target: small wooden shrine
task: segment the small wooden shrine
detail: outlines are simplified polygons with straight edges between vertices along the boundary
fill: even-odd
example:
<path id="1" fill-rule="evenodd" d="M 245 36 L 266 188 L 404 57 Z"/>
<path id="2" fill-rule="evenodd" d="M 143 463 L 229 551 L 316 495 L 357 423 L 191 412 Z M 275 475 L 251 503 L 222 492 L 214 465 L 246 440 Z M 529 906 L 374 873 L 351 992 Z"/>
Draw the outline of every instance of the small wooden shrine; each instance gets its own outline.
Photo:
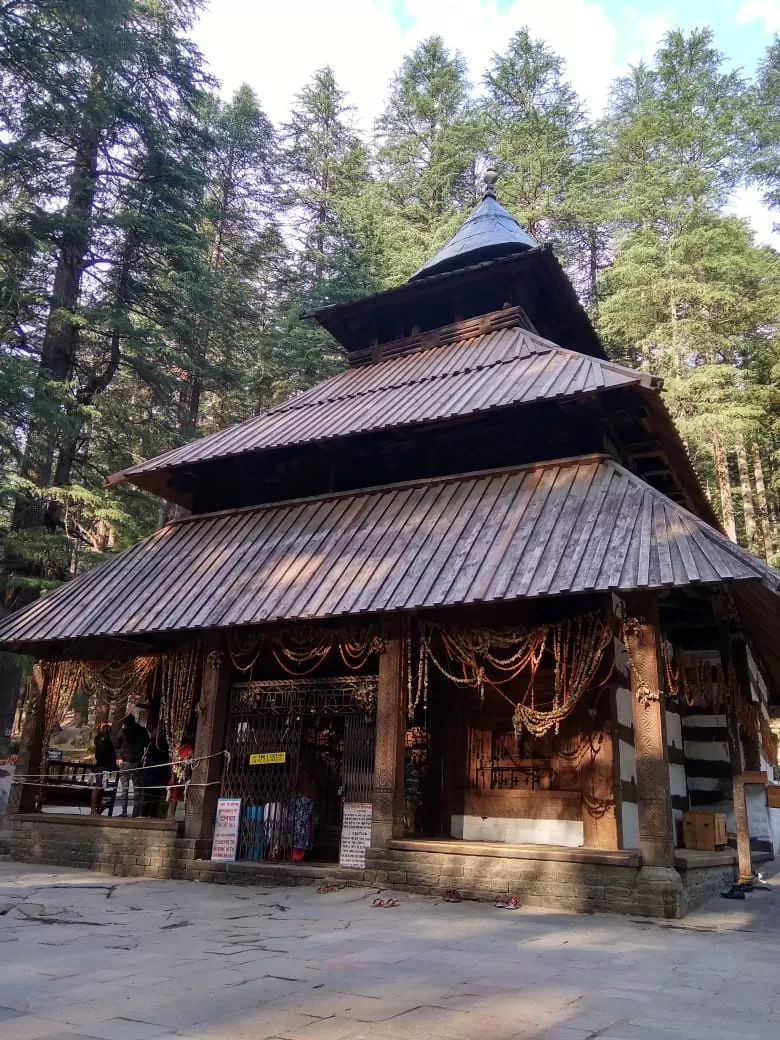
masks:
<path id="1" fill-rule="evenodd" d="M 483 201 L 451 240 L 404 285 L 314 316 L 343 345 L 346 371 L 256 417 L 114 475 L 187 509 L 189 515 L 0 623 L 0 646 L 37 657 L 13 799 L 15 855 L 55 861 L 79 845 L 82 862 L 118 872 L 212 878 L 222 870 L 267 878 L 341 873 L 353 881 L 431 892 L 457 889 L 464 898 L 514 893 L 521 903 L 678 916 L 734 877 L 737 851 L 683 848 L 685 813 L 723 813 L 737 848 L 741 877 L 749 877 L 751 845 L 773 854 L 780 840 L 779 812 L 767 802 L 768 763 L 776 761 L 768 707 L 780 698 L 780 575 L 725 538 L 661 399 L 661 380 L 611 362 L 551 249 L 536 244 L 497 201 L 490 177 Z M 77 692 L 90 700 L 91 720 L 118 719 L 141 703 L 151 725 L 162 724 L 171 755 L 194 742 L 184 821 L 85 818 L 47 811 L 46 748 Z M 235 860 L 228 868 L 211 860 L 217 798 L 239 799 Z"/>

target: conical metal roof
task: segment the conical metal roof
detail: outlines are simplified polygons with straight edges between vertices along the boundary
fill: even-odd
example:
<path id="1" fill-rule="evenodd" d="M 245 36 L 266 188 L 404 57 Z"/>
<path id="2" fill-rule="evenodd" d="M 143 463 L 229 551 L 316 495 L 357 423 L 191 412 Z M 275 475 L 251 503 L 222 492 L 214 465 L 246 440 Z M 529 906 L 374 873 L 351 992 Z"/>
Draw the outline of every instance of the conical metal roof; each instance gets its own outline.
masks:
<path id="1" fill-rule="evenodd" d="M 486 176 L 485 196 L 476 210 L 472 213 L 448 242 L 408 280 L 412 281 L 447 271 L 464 268 L 497 257 L 522 252 L 537 245 L 533 238 L 524 230 L 510 213 L 496 200 L 493 188 L 493 181 Z"/>

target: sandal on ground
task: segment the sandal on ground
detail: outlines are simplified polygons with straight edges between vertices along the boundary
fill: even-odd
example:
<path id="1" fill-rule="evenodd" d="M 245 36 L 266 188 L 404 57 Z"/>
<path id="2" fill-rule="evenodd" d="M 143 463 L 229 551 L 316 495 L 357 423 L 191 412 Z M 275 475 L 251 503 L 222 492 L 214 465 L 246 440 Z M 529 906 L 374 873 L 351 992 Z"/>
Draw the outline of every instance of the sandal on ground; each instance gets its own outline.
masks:
<path id="1" fill-rule="evenodd" d="M 382 908 L 385 906 L 385 902 L 382 898 L 378 897 L 373 900 L 372 904 L 371 904 L 373 908 Z"/>
<path id="2" fill-rule="evenodd" d="M 518 910 L 518 902 L 515 896 L 511 896 L 504 900 L 499 900 L 494 904 L 496 908 L 501 909 L 514 910 Z"/>
<path id="3" fill-rule="evenodd" d="M 445 890 L 443 894 L 443 899 L 444 901 L 456 903 L 462 901 L 461 896 L 458 890 L 451 889 L 449 890 Z"/>
<path id="4" fill-rule="evenodd" d="M 335 890 L 335 886 L 324 884 L 317 887 L 316 892 L 318 894 L 327 894 Z"/>
<path id="5" fill-rule="evenodd" d="M 397 907 L 401 904 L 397 899 L 389 898 L 384 903 L 384 908 L 390 908 Z"/>

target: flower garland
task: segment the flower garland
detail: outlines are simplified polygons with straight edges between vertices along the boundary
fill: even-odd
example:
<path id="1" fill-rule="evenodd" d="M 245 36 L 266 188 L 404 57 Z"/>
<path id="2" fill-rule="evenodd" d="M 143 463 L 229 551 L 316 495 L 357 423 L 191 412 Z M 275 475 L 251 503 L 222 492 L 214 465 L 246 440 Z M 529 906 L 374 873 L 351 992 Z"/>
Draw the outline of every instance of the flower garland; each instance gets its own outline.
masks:
<path id="1" fill-rule="evenodd" d="M 90 710 L 105 709 L 105 714 L 109 715 L 115 703 L 121 695 L 127 704 L 143 699 L 147 692 L 149 681 L 158 664 L 157 656 L 135 657 L 123 662 L 116 661 L 104 662 L 67 659 L 45 662 L 43 666 L 48 678 L 47 691 L 47 700 L 49 716 L 49 738 L 53 733 L 55 728 L 62 723 L 75 694 L 81 691 L 86 693 L 90 703 Z"/>
<path id="2" fill-rule="evenodd" d="M 56 730 L 60 728 L 69 709 L 75 694 L 84 687 L 85 662 L 71 660 L 41 662 L 46 684 L 41 770 L 45 769 L 46 752 Z"/>
<path id="3" fill-rule="evenodd" d="M 269 634 L 255 633 L 241 634 L 240 630 L 230 632 L 228 638 L 228 650 L 231 662 L 239 672 L 250 672 L 258 660 L 264 649 L 268 648 L 278 665 L 290 676 L 304 677 L 315 671 L 336 650 L 345 666 L 352 671 L 358 671 L 363 668 L 372 654 L 385 652 L 385 641 L 374 627 L 338 630 L 308 626 L 285 628 Z"/>
<path id="4" fill-rule="evenodd" d="M 538 737 L 554 729 L 557 734 L 561 722 L 572 713 L 586 691 L 592 687 L 606 649 L 613 639 L 612 627 L 603 624 L 599 615 L 589 614 L 570 620 L 531 629 L 453 629 L 427 622 L 418 622 L 418 656 L 416 677 L 413 672 L 411 644 L 407 649 L 408 710 L 411 718 L 421 705 L 427 709 L 430 663 L 455 686 L 476 689 L 482 701 L 488 684 L 514 707 L 513 724 L 518 738 L 524 730 Z M 554 665 L 553 704 L 538 705 L 534 679 L 545 652 L 551 654 Z M 529 675 L 526 690 L 520 703 L 513 701 L 501 688 L 524 674 Z"/>
<path id="5" fill-rule="evenodd" d="M 634 684 L 637 700 L 643 704 L 660 701 L 662 691 L 643 674 L 639 664 L 639 660 L 645 626 L 641 618 L 631 617 L 626 617 L 622 623 L 620 636 L 627 652 L 630 670 L 635 680 Z"/>
<path id="6" fill-rule="evenodd" d="M 160 715 L 164 725 L 166 737 L 173 758 L 182 745 L 194 703 L 196 682 L 201 660 L 201 650 L 199 641 L 193 641 L 161 655 L 160 663 L 161 677 L 161 692 Z"/>
<path id="7" fill-rule="evenodd" d="M 534 686 L 530 685 L 530 703 L 521 703 L 516 706 L 513 718 L 513 724 L 517 737 L 521 736 L 524 730 L 535 736 L 541 736 L 553 729 L 557 735 L 561 723 L 573 712 L 586 692 L 595 685 L 604 686 L 611 674 L 615 662 L 600 683 L 594 683 L 607 648 L 615 638 L 612 627 L 604 624 L 598 615 L 591 613 L 551 625 L 553 658 L 555 662 L 553 703 L 550 707 L 537 707 Z"/>

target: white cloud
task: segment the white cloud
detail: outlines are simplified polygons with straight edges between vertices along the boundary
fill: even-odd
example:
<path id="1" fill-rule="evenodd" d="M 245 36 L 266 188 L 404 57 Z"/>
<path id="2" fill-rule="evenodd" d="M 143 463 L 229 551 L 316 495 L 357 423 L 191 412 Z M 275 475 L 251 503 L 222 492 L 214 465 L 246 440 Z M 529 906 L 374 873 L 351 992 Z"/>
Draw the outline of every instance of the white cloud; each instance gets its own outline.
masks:
<path id="1" fill-rule="evenodd" d="M 764 30 L 768 33 L 780 31 L 780 0 L 747 0 L 738 9 L 736 16 L 737 23 L 741 25 L 749 24 L 755 21 L 759 21 L 763 23 Z"/>
<path id="2" fill-rule="evenodd" d="M 330 63 L 342 88 L 348 91 L 364 128 L 368 129 L 383 105 L 389 81 L 404 56 L 426 36 L 441 34 L 449 47 L 463 52 L 476 85 L 493 53 L 504 51 L 511 36 L 524 24 L 565 58 L 570 80 L 595 115 L 603 109 L 612 79 L 640 60 L 651 58 L 668 26 L 662 14 L 644 14 L 628 4 L 621 10 L 621 37 L 598 0 L 547 0 L 534 6 L 519 0 L 499 11 L 497 0 L 405 0 L 408 27 L 403 30 L 392 10 L 392 0 L 224 0 L 212 0 L 196 31 L 197 41 L 228 96 L 244 81 L 252 85 L 269 116 L 277 123 L 286 120 L 293 97 L 317 68 Z M 758 190 L 738 192 L 731 210 L 750 221 L 760 241 L 779 246 L 780 237 L 772 231 L 773 217 L 762 204 Z M 762 19 L 768 31 L 780 28 L 780 0 L 745 0 L 736 16 L 741 23 Z"/>
<path id="3" fill-rule="evenodd" d="M 549 0 L 533 7 L 519 0 L 505 10 L 499 11 L 496 0 L 406 0 L 409 27 L 403 30 L 391 10 L 391 0 L 289 0 L 285 3 L 268 0 L 214 0 L 202 17 L 195 36 L 227 95 L 245 80 L 253 87 L 270 116 L 277 122 L 286 118 L 293 97 L 316 69 L 330 63 L 341 86 L 349 92 L 364 126 L 369 126 L 381 108 L 389 81 L 404 56 L 424 37 L 440 33 L 450 47 L 460 50 L 468 61 L 473 81 L 477 82 L 492 54 L 504 50 L 511 35 L 525 24 L 566 58 L 570 80 L 596 113 L 603 107 L 611 80 L 618 71 L 615 30 L 601 5 L 591 0 Z"/>
<path id="4" fill-rule="evenodd" d="M 735 193 L 728 208 L 731 212 L 747 221 L 751 226 L 759 243 L 780 249 L 780 234 L 774 231 L 773 225 L 778 222 L 778 215 L 767 208 L 762 201 L 760 190 L 756 185 L 741 189 Z"/>

